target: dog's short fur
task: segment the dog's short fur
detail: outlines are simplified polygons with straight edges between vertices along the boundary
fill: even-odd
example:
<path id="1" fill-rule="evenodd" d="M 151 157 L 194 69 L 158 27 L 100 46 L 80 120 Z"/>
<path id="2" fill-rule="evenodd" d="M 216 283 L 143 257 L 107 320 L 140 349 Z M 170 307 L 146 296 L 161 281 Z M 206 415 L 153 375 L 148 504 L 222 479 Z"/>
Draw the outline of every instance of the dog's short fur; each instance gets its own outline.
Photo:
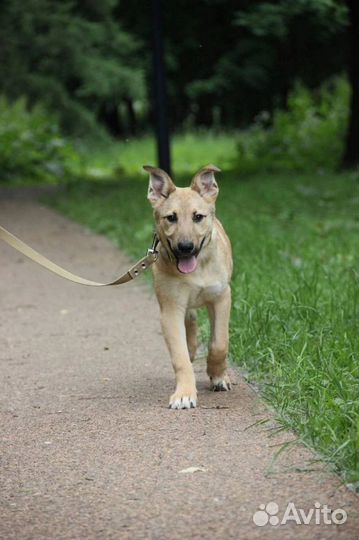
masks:
<path id="1" fill-rule="evenodd" d="M 176 377 L 176 389 L 169 402 L 170 409 L 181 409 L 195 407 L 197 400 L 196 384 L 192 364 L 196 353 L 197 341 L 196 307 L 207 306 L 211 324 L 211 338 L 207 362 L 207 370 L 213 390 L 229 390 L 231 386 L 230 380 L 226 372 L 226 361 L 228 349 L 228 330 L 231 300 L 230 281 L 232 270 L 232 258 L 230 242 L 221 224 L 215 216 L 215 201 L 219 191 L 214 175 L 219 169 L 213 165 L 207 165 L 194 176 L 190 188 L 177 188 L 167 173 L 160 169 L 148 166 L 143 167 L 150 175 L 148 198 L 154 209 L 157 235 L 160 241 L 159 248 L 159 258 L 153 266 L 155 289 L 161 312 L 161 320 L 163 332 L 170 354 Z"/>

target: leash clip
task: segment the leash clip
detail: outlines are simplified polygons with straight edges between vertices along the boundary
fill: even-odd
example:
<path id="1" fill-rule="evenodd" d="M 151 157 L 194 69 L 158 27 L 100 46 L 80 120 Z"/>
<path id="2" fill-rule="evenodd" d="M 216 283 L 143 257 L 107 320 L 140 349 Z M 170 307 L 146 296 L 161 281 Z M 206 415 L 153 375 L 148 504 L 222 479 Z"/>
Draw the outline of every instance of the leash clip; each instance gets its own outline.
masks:
<path id="1" fill-rule="evenodd" d="M 157 260 L 158 256 L 157 246 L 159 242 L 159 240 L 156 233 L 154 233 L 152 244 L 150 248 L 148 248 L 147 252 L 147 256 L 151 256 L 154 263 Z"/>

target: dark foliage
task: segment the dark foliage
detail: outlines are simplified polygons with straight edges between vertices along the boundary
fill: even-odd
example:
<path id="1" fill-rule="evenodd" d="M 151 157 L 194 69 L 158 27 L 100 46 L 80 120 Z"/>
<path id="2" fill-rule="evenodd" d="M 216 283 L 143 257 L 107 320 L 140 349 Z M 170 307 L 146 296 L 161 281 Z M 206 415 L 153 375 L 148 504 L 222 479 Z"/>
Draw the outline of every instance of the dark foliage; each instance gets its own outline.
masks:
<path id="1" fill-rule="evenodd" d="M 352 85 L 352 114 L 344 162 L 355 164 L 356 126 L 358 113 L 357 76 L 357 56 L 355 32 L 357 5 L 356 0 L 280 0 L 276 1 L 250 0 L 170 0 L 162 3 L 170 124 L 173 129 L 201 126 L 209 127 L 240 128 L 251 124 L 259 112 L 285 108 L 290 91 L 300 82 L 310 89 L 317 88 L 329 78 L 347 71 Z M 91 0 L 4 0 L 1 4 L 0 33 L 0 92 L 13 100 L 25 95 L 30 105 L 39 101 L 58 114 L 62 126 L 69 133 L 82 135 L 97 132 L 99 123 L 113 136 L 134 135 L 154 125 L 151 90 L 153 75 L 151 55 L 153 26 L 151 16 L 151 1 Z"/>

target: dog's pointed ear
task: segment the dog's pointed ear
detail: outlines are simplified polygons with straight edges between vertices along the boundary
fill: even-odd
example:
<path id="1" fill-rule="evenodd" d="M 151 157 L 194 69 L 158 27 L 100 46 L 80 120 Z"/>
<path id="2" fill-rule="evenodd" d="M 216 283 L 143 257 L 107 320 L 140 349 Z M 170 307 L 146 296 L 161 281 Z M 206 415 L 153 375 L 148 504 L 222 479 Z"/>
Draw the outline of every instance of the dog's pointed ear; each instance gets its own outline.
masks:
<path id="1" fill-rule="evenodd" d="M 191 189 L 196 191 L 208 202 L 213 202 L 216 200 L 219 190 L 218 186 L 215 179 L 214 173 L 219 172 L 221 170 L 214 165 L 210 164 L 201 169 L 193 178 L 191 185 Z"/>
<path id="2" fill-rule="evenodd" d="M 153 206 L 157 206 L 162 201 L 168 197 L 170 193 L 171 193 L 176 189 L 175 185 L 168 174 L 164 171 L 162 169 L 146 165 L 142 168 L 150 174 L 148 192 L 147 198 Z"/>

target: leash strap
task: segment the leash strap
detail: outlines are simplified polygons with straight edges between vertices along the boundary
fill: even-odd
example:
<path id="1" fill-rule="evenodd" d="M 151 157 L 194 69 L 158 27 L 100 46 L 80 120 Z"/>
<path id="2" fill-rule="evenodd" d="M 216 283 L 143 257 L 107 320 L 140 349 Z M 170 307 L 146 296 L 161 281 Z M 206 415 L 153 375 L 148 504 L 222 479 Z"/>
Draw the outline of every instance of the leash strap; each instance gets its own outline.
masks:
<path id="1" fill-rule="evenodd" d="M 81 277 L 66 270 L 39 253 L 0 225 L 0 238 L 16 250 L 40 265 L 63 278 L 73 282 L 88 286 L 103 287 L 118 285 L 126 283 L 136 278 L 157 260 L 158 254 L 156 250 L 159 241 L 155 233 L 152 245 L 147 251 L 147 255 L 138 261 L 125 273 L 112 282 L 106 283 L 95 282 Z"/>

